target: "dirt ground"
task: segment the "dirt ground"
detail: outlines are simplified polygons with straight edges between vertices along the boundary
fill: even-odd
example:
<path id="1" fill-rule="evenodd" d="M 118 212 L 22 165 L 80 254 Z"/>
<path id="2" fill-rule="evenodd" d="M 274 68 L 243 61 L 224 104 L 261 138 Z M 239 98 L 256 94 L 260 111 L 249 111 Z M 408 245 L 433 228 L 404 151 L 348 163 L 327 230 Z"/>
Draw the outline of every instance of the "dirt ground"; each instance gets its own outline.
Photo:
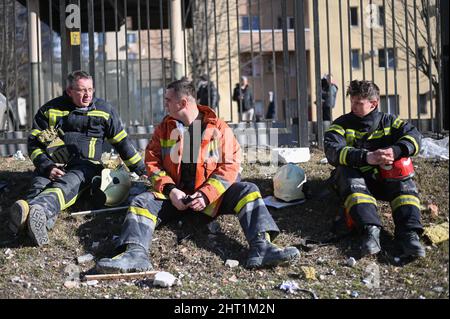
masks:
<path id="1" fill-rule="evenodd" d="M 152 243 L 151 258 L 155 270 L 169 272 L 179 279 L 178 284 L 168 288 L 153 287 L 151 279 L 142 279 L 91 282 L 77 281 L 85 274 L 92 273 L 96 259 L 113 255 L 113 239 L 119 235 L 124 213 L 120 212 L 73 218 L 68 212 L 88 209 L 88 203 L 84 201 L 61 213 L 55 227 L 50 233 L 50 245 L 42 248 L 32 247 L 25 235 L 14 239 L 7 230 L 8 207 L 25 193 L 31 182 L 33 166 L 29 159 L 21 162 L 10 157 L 0 159 L 0 181 L 5 186 L 0 191 L 0 298 L 171 298 L 192 299 L 223 298 L 228 299 L 241 298 L 308 299 L 313 297 L 335 299 L 385 298 L 390 299 L 418 298 L 423 299 L 449 299 L 448 277 L 449 253 L 448 241 L 438 245 L 429 245 L 425 240 L 427 257 L 419 260 L 407 261 L 396 259 L 400 252 L 393 239 L 393 222 L 388 202 L 379 202 L 379 211 L 384 227 L 381 238 L 383 250 L 377 257 L 358 258 L 358 237 L 340 232 L 337 239 L 331 231 L 339 206 L 339 199 L 332 193 L 327 194 L 325 182 L 332 169 L 331 165 L 320 163 L 324 153 L 312 148 L 310 162 L 300 164 L 306 171 L 311 198 L 302 204 L 286 208 L 270 210 L 281 231 L 275 243 L 279 245 L 294 245 L 300 249 L 301 257 L 287 265 L 271 269 L 247 270 L 243 267 L 248 249 L 243 233 L 235 216 L 220 216 L 215 223 L 200 215 L 181 214 L 179 220 L 160 227 L 156 232 Z M 448 162 L 416 158 L 414 162 L 416 173 L 415 180 L 420 190 L 422 205 L 435 204 L 438 208 L 437 214 L 426 208 L 422 212 L 423 225 L 427 226 L 448 222 L 449 212 Z M 272 178 L 278 167 L 271 166 L 261 157 L 258 163 L 244 165 L 243 178 L 259 185 L 263 197 L 273 193 Z M 301 288 L 290 294 L 279 288 L 287 280 Z M 79 264 L 77 258 L 90 253 L 95 259 Z M 239 266 L 232 268 L 224 265 L 227 259 L 239 260 Z M 350 266 L 346 263 L 350 257 L 355 257 L 356 265 Z"/>

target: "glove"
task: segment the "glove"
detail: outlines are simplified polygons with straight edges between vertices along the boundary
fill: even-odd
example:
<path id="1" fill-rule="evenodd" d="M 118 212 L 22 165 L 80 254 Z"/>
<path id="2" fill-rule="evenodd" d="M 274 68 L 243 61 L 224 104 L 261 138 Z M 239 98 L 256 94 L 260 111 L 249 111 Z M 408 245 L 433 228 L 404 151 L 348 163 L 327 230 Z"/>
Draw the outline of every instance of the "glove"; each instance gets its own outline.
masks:
<path id="1" fill-rule="evenodd" d="M 136 168 L 133 169 L 134 172 L 139 176 L 146 175 L 147 173 L 145 167 L 145 166 L 142 161 L 137 164 Z"/>
<path id="2" fill-rule="evenodd" d="M 51 145 L 47 147 L 47 153 L 50 157 L 55 163 L 66 164 L 69 162 L 71 156 L 69 151 L 66 145 L 52 146 Z"/>

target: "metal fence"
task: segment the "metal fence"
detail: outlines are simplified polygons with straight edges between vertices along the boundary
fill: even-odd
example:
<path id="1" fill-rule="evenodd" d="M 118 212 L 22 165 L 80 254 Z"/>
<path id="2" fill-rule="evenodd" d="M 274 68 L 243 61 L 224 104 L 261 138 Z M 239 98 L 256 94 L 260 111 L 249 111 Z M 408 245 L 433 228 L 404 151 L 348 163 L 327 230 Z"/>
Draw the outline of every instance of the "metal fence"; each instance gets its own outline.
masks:
<path id="1" fill-rule="evenodd" d="M 96 0 L 78 1 L 74 0 L 24 1 L 0 0 L 0 80 L 3 84 L 0 91 L 0 155 L 9 155 L 22 143 L 31 127 L 34 114 L 42 104 L 62 93 L 66 74 L 74 69 L 85 69 L 95 77 L 96 96 L 107 99 L 117 108 L 128 131 L 140 138 L 148 136 L 164 116 L 163 98 L 166 85 L 173 80 L 188 75 L 198 86 L 204 74 L 208 80 L 207 85 L 216 87 L 220 98 L 217 114 L 237 129 L 278 127 L 284 134 L 279 143 L 307 146 L 314 142 L 321 146 L 324 128 L 330 123 L 323 119 L 323 74 L 332 74 L 338 89 L 336 104 L 332 110 L 332 119 L 350 111 L 345 88 L 352 79 L 373 80 L 381 88 L 381 109 L 411 121 L 423 132 L 445 133 L 448 128 L 448 101 L 443 70 L 448 67 L 448 10 L 440 9 L 449 4 L 441 0 L 303 0 Z M 250 123 L 241 125 L 237 102 L 233 101 L 233 91 L 242 76 L 246 76 L 252 89 L 256 116 Z M 275 108 L 274 118 L 266 119 L 267 108 L 272 101 Z"/>

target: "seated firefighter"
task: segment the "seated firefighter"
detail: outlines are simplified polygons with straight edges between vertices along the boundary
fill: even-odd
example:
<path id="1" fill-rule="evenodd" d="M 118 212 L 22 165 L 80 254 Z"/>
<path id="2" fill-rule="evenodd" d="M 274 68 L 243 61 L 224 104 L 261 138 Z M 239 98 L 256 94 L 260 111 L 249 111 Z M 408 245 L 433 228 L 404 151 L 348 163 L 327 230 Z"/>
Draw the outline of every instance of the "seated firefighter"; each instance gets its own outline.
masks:
<path id="1" fill-rule="evenodd" d="M 250 247 L 246 268 L 253 268 L 267 266 L 274 266 L 292 259 L 299 255 L 299 251 L 294 247 L 280 248 L 270 242 L 278 235 L 279 230 L 262 199 L 258 187 L 251 183 L 239 182 L 239 174 L 241 149 L 229 126 L 215 115 L 210 108 L 196 104 L 194 84 L 184 78 L 168 85 L 165 96 L 165 102 L 169 114 L 156 129 L 146 149 L 145 164 L 155 191 L 142 193 L 133 199 L 124 222 L 118 244 L 118 248 L 122 253 L 113 258 L 103 258 L 97 262 L 97 271 L 105 273 L 143 271 L 153 269 L 149 257 L 149 250 L 156 225 L 180 213 L 192 212 L 205 214 L 214 218 L 222 214 L 233 214 L 237 216 Z"/>
<path id="2" fill-rule="evenodd" d="M 353 224 L 362 235 L 361 250 L 361 256 L 377 254 L 381 250 L 380 241 L 380 234 L 381 222 L 377 212 L 376 198 L 390 202 L 395 226 L 395 237 L 403 250 L 403 257 L 425 257 L 425 251 L 419 240 L 419 235 L 423 230 L 420 219 L 420 204 L 417 187 L 412 179 L 412 164 L 409 157 L 418 154 L 421 142 L 421 135 L 415 127 L 393 115 L 384 113 L 378 111 L 380 95 L 378 86 L 370 81 L 361 81 L 355 80 L 350 82 L 347 92 L 351 103 L 351 112 L 336 119 L 325 134 L 324 145 L 326 156 L 330 164 L 336 167 L 334 174 L 335 187 L 344 204 L 347 219 L 347 226 Z M 390 169 L 392 173 L 387 175 L 382 173 Z"/>
<path id="3" fill-rule="evenodd" d="M 16 201 L 11 207 L 9 228 L 15 235 L 26 228 L 29 236 L 36 245 L 41 246 L 49 243 L 47 231 L 53 227 L 59 212 L 74 204 L 81 192 L 89 186 L 93 177 L 99 175 L 103 168 L 100 162 L 103 145 L 106 138 L 112 144 L 130 170 L 141 176 L 145 173 L 145 167 L 141 157 L 129 140 L 117 113 L 108 102 L 94 97 L 93 79 L 90 75 L 82 71 L 74 71 L 68 75 L 66 89 L 63 95 L 48 102 L 40 108 L 34 118 L 33 128 L 28 138 L 28 151 L 36 169 L 31 188 L 26 195 L 25 199 Z"/>

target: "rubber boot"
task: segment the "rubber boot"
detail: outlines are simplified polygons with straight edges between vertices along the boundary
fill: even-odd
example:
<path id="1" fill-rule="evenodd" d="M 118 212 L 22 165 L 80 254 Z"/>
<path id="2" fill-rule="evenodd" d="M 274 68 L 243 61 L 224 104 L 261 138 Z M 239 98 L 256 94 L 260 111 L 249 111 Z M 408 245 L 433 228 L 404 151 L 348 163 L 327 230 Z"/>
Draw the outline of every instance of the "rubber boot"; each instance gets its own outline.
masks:
<path id="1" fill-rule="evenodd" d="M 28 203 L 24 200 L 18 200 L 11 206 L 10 211 L 10 215 L 9 228 L 14 235 L 20 234 L 19 233 L 23 230 L 24 230 L 29 213 L 30 209 Z"/>
<path id="2" fill-rule="evenodd" d="M 28 235 L 37 246 L 42 246 L 48 244 L 49 240 L 47 230 L 47 220 L 45 212 L 43 208 L 39 205 L 31 205 L 29 215 L 27 222 L 28 228 Z"/>
<path id="3" fill-rule="evenodd" d="M 403 253 L 402 257 L 425 257 L 426 253 L 424 248 L 420 242 L 420 240 L 418 234 L 414 231 L 406 231 L 408 232 L 403 232 L 399 234 L 398 233 L 397 240 L 402 248 L 403 249 Z"/>
<path id="4" fill-rule="evenodd" d="M 122 253 L 112 258 L 103 258 L 98 261 L 96 266 L 96 270 L 100 273 L 119 273 L 140 272 L 150 270 L 154 268 L 151 263 L 147 252 L 142 246 L 135 244 L 128 244 L 126 250 Z"/>
<path id="5" fill-rule="evenodd" d="M 380 227 L 373 225 L 367 225 L 364 227 L 361 248 L 361 255 L 364 256 L 369 255 L 373 255 L 378 253 L 381 251 L 380 238 Z"/>

